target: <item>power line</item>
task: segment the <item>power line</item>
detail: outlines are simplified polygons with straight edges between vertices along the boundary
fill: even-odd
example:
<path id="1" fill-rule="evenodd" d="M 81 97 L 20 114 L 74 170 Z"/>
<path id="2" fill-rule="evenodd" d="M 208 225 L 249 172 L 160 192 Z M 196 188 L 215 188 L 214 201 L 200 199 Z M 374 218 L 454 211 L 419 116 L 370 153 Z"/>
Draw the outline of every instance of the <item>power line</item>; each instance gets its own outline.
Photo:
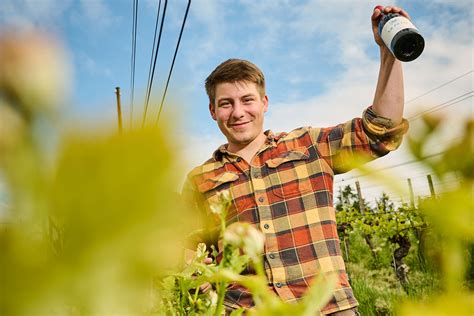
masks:
<path id="1" fill-rule="evenodd" d="M 341 184 L 346 181 L 357 180 L 358 178 L 365 177 L 378 172 L 381 171 L 398 167 L 419 162 L 423 160 L 427 159 L 444 154 L 447 150 L 442 150 L 442 151 L 422 157 L 421 159 L 416 159 L 389 166 L 381 168 L 365 174 L 357 176 L 354 176 L 346 179 L 342 179 L 335 182 L 334 185 L 339 184 Z M 463 138 L 462 136 L 458 136 L 453 138 L 448 141 L 441 143 L 441 144 L 445 144 L 452 143 L 456 140 Z M 424 173 L 410 177 L 412 179 L 419 178 L 427 175 L 430 173 Z"/>
<path id="2" fill-rule="evenodd" d="M 362 189 L 364 192 L 364 199 L 369 199 L 374 196 L 378 196 L 379 195 L 378 191 L 382 191 L 388 194 L 393 190 L 381 184 L 377 184 L 375 185 L 363 186 Z M 459 179 L 455 178 L 450 178 L 440 181 L 438 178 L 433 184 L 439 189 L 446 189 L 448 184 L 451 187 L 460 185 Z M 414 191 L 424 191 L 429 188 L 429 184 L 426 182 L 416 181 L 417 185 L 414 185 L 413 188 Z M 398 179 L 399 182 L 404 182 L 408 179 Z M 342 188 L 343 186 L 341 184 L 337 187 Z M 410 177 L 412 180 L 418 177 Z M 423 177 L 425 177 L 429 174 L 424 174 Z M 376 193 L 372 193 L 375 191 Z M 351 184 L 346 184 L 349 185 Z"/>
<path id="3" fill-rule="evenodd" d="M 363 192 L 364 190 L 364 198 L 367 197 L 374 195 L 373 191 L 379 191 L 382 189 L 383 192 L 385 190 L 392 191 L 389 186 L 388 188 L 386 185 L 379 184 L 381 185 L 375 185 L 363 186 L 363 183 L 361 183 L 361 188 Z M 440 181 L 435 181 L 434 184 L 436 186 L 440 186 L 448 184 L 459 184 L 459 181 L 456 179 L 448 179 L 450 180 Z M 430 187 L 428 183 L 424 183 L 420 184 L 420 181 L 417 181 L 417 185 L 413 185 L 413 189 L 414 191 L 423 190 Z M 400 179 L 400 182 L 406 182 L 407 179 Z M 412 179 L 413 181 L 413 178 L 409 178 Z M 384 192 L 387 193 L 387 191 Z"/>
<path id="4" fill-rule="evenodd" d="M 417 119 L 425 114 L 431 113 L 439 110 L 456 104 L 473 97 L 473 90 L 458 96 L 454 98 L 437 105 L 432 107 L 413 116 L 407 119 L 410 121 L 413 121 Z"/>
<path id="5" fill-rule="evenodd" d="M 157 31 L 158 33 L 158 26 L 160 18 L 160 16 L 161 0 L 159 0 L 158 5 L 158 9 L 156 12 L 155 31 L 153 35 L 153 44 L 151 47 L 150 65 L 148 69 L 148 79 L 146 85 L 145 100 L 149 100 L 148 99 L 148 92 L 150 88 L 151 72 L 152 72 L 153 60 L 155 56 L 156 36 Z M 145 121 L 146 113 L 148 109 L 148 105 L 147 101 L 145 101 L 145 106 L 143 114 L 142 128 L 145 123 Z"/>
<path id="6" fill-rule="evenodd" d="M 154 76 L 156 65 L 157 59 L 161 38 L 166 12 L 167 4 L 168 0 L 165 1 L 160 27 L 157 44 L 155 49 L 156 32 L 159 18 L 159 13 L 161 4 L 161 0 L 159 2 L 157 14 L 154 39 L 152 54 L 152 59 L 154 59 L 152 68 L 150 61 L 151 76 L 149 72 L 149 79 L 147 87 L 146 95 L 145 106 L 143 117 L 142 126 L 143 127 L 145 123 L 150 96 L 153 83 Z M 154 52 L 154 57 L 153 55 Z"/>
<path id="7" fill-rule="evenodd" d="M 446 151 L 442 151 L 437 153 L 428 155 L 421 158 L 421 160 L 419 159 L 412 160 L 405 162 L 389 166 L 371 171 L 371 172 L 358 176 L 354 176 L 350 178 L 340 180 L 336 182 L 334 184 L 359 178 L 368 176 L 371 174 L 377 173 L 377 172 L 402 166 L 409 164 L 420 162 L 423 160 L 431 158 L 437 156 L 442 155 Z"/>
<path id="8" fill-rule="evenodd" d="M 169 72 L 165 88 L 161 102 L 159 109 L 158 115 L 156 120 L 155 125 L 157 125 L 160 117 L 163 106 L 164 101 L 168 87 L 172 72 L 177 54 L 185 25 L 187 17 L 191 3 L 191 0 L 188 0 L 188 4 L 186 10 L 183 21 L 178 40 L 173 58 L 171 66 Z"/>
<path id="9" fill-rule="evenodd" d="M 133 114 L 134 92 L 135 72 L 136 50 L 136 36 L 137 32 L 138 4 L 138 0 L 134 0 L 133 5 L 133 11 L 132 34 L 132 42 L 131 47 L 132 45 L 131 64 L 131 83 L 130 106 L 130 128 L 132 128 L 133 120 Z"/>
<path id="10" fill-rule="evenodd" d="M 456 104 L 461 102 L 465 100 L 473 97 L 474 95 L 471 93 L 473 92 L 472 90 L 470 95 L 468 95 L 468 96 L 449 104 L 446 104 L 442 106 L 441 105 L 436 108 L 437 109 L 432 109 L 427 112 L 428 113 L 434 112 L 439 110 Z"/>
<path id="11" fill-rule="evenodd" d="M 338 180 L 335 184 L 335 185 L 339 184 L 340 185 L 353 181 L 351 180 L 357 181 L 358 179 L 359 178 L 367 176 L 368 174 L 364 175 L 363 175 L 356 177 L 354 177 L 346 179 Z M 428 172 L 425 172 L 407 177 L 408 178 L 409 178 L 412 180 L 418 179 L 424 177 L 425 177 L 431 173 Z M 392 179 L 391 182 L 404 182 L 407 180 L 403 178 L 399 178 L 397 179 Z M 364 189 L 380 186 L 378 185 L 374 185 L 367 187 L 368 186 L 364 186 Z M 411 161 L 414 162 L 416 161 Z M 376 172 L 375 170 L 374 173 Z"/>
<path id="12" fill-rule="evenodd" d="M 404 103 L 406 104 L 410 103 L 437 90 L 445 86 L 462 78 L 472 73 L 474 71 L 472 70 L 469 71 L 459 76 L 440 85 L 418 96 L 413 98 L 406 102 Z"/>
<path id="13" fill-rule="evenodd" d="M 411 117 L 407 120 L 412 121 L 425 114 L 433 112 L 456 104 L 473 97 L 473 90 L 470 91 L 447 101 L 432 107 Z M 361 177 L 364 177 L 377 172 L 398 167 L 409 164 L 420 162 L 420 160 L 413 160 L 390 166 L 375 170 L 369 173 L 363 175 L 350 177 L 350 178 L 340 180 L 334 183 L 335 185 L 343 182 L 357 179 Z M 415 98 L 415 99 L 421 97 L 444 86 L 461 78 L 473 72 L 472 70 L 447 82 Z M 422 159 L 426 159 L 443 154 L 446 151 L 441 151 L 441 152 L 429 155 L 422 158 Z M 414 100 L 412 99 L 406 103 L 408 103 Z M 460 138 L 459 136 L 454 139 Z"/>

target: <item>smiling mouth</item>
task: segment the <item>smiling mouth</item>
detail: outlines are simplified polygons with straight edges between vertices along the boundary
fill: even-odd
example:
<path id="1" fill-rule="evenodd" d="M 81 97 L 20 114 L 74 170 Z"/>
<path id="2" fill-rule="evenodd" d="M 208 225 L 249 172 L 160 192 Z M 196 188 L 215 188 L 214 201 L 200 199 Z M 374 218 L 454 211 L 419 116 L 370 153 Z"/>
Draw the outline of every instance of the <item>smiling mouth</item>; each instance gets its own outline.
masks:
<path id="1" fill-rule="evenodd" d="M 233 128 L 237 128 L 242 127 L 249 123 L 250 122 L 244 122 L 242 123 L 238 123 L 230 124 L 230 127 Z"/>

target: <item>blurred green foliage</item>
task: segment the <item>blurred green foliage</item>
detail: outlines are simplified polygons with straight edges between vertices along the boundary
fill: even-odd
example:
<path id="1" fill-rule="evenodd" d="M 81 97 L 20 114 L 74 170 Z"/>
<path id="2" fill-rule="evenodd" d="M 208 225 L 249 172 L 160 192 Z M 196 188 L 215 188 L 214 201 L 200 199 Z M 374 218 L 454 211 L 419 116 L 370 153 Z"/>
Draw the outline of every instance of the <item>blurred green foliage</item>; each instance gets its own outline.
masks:
<path id="1" fill-rule="evenodd" d="M 66 136 L 58 150 L 58 158 L 46 173 L 36 160 L 14 159 L 15 163 L 27 160 L 33 172 L 26 174 L 22 172 L 24 164 L 10 168 L 6 173 L 14 201 L 23 200 L 17 204 L 29 210 L 17 210 L 17 205 L 12 206 L 11 218 L 12 224 L 0 233 L 0 245 L 2 273 L 2 285 L 1 306 L 6 315 L 26 315 L 49 314 L 58 309 L 60 315 L 67 315 L 70 308 L 87 315 L 98 313 L 128 312 L 133 313 L 143 312 L 151 306 L 150 294 L 152 277 L 160 275 L 164 269 L 177 265 L 182 255 L 182 239 L 192 227 L 192 216 L 181 204 L 178 196 L 174 191 L 177 186 L 172 171 L 172 156 L 160 133 L 156 131 L 141 131 L 123 135 L 84 137 L 78 135 Z M 26 182 L 36 183 L 34 191 L 18 185 Z M 19 156 L 30 151 L 19 151 Z"/>
<path id="2" fill-rule="evenodd" d="M 407 302 L 400 306 L 400 315 L 416 315 L 420 313 L 432 315 L 472 315 L 474 308 L 474 297 L 465 280 L 470 257 L 468 250 L 474 241 L 474 121 L 470 120 L 465 121 L 463 134 L 457 141 L 453 142 L 438 156 L 433 159 L 424 160 L 423 156 L 429 149 L 429 143 L 435 139 L 443 123 L 442 119 L 437 117 L 424 117 L 424 127 L 416 134 L 412 134 L 408 139 L 411 150 L 415 157 L 424 162 L 440 180 L 454 173 L 460 180 L 460 185 L 457 189 L 445 192 L 437 198 L 424 200 L 420 207 L 434 231 L 433 241 L 437 243 L 431 245 L 432 251 L 440 260 L 443 292 L 425 303 Z"/>
<path id="3" fill-rule="evenodd" d="M 388 314 L 407 315 L 472 315 L 474 308 L 474 296 L 472 292 L 472 246 L 474 242 L 474 152 L 474 122 L 470 120 L 463 121 L 464 129 L 462 135 L 447 146 L 441 154 L 431 155 L 431 145 L 435 143 L 444 124 L 443 120 L 437 117 L 424 117 L 422 123 L 408 137 L 409 148 L 416 159 L 429 169 L 431 174 L 440 180 L 437 191 L 442 192 L 436 196 L 420 200 L 417 206 L 395 206 L 384 194 L 377 202 L 377 208 L 372 208 L 365 203 L 365 212 L 361 212 L 359 198 L 349 186 L 341 191 L 336 203 L 338 228 L 347 260 L 351 261 L 348 267 L 355 293 L 361 303 L 360 310 L 368 315 Z M 392 287 L 394 283 L 381 277 L 367 278 L 373 271 L 380 273 L 397 261 L 397 256 L 411 262 L 406 267 L 417 267 L 402 284 L 407 294 L 400 293 L 395 287 L 393 293 L 388 296 L 388 288 L 379 292 L 380 284 Z M 454 175 L 459 181 L 459 186 L 455 189 L 443 186 L 444 180 Z M 377 179 L 374 174 L 373 180 L 378 180 L 386 187 L 394 191 L 401 192 L 400 188 L 394 187 L 392 179 Z M 363 165 L 358 168 L 369 175 L 371 171 Z M 399 260 L 399 264 L 395 264 L 396 268 L 406 265 Z M 374 257 L 370 261 L 363 257 L 370 257 L 370 253 Z M 371 301 L 376 301 L 374 305 L 366 305 Z M 417 244 L 416 250 L 410 246 Z M 397 269 L 395 274 L 401 279 Z M 408 275 L 409 268 L 403 274 Z M 363 272 L 359 271 L 364 264 Z M 389 246 L 391 242 L 396 246 Z"/>
<path id="4" fill-rule="evenodd" d="M 51 74 L 62 72 L 62 64 L 54 63 L 57 52 L 46 37 L 39 36 L 32 41 L 28 51 L 21 50 L 25 39 L 20 36 L 16 40 L 0 38 L 0 69 L 9 69 L 9 76 L 0 75 L 0 113 L 10 113 L 0 117 L 2 132 L 0 139 L 0 168 L 11 197 L 7 219 L 9 224 L 0 229 L 0 315 L 73 315 L 148 314 L 153 306 L 153 278 L 162 275 L 164 270 L 175 266 L 181 261 L 184 238 L 193 228 L 193 216 L 181 203 L 176 190 L 178 186 L 175 169 L 179 164 L 164 135 L 169 131 L 165 125 L 160 129 L 143 129 L 119 135 L 113 130 L 101 128 L 101 132 L 90 130 L 85 132 L 73 127 L 59 136 L 36 129 L 38 122 L 47 126 L 54 126 L 56 115 L 50 110 L 57 107 L 57 96 L 51 90 L 63 88 L 56 78 L 44 74 L 44 61 L 28 55 L 35 54 L 38 47 L 53 68 Z M 33 71 L 43 71 L 37 77 L 51 81 L 37 86 L 21 78 L 36 78 Z M 45 148 L 40 141 L 49 137 L 60 138 L 54 148 Z M 48 86 L 48 91 L 37 88 Z M 20 124 L 9 124 L 13 119 Z"/>
<path id="5" fill-rule="evenodd" d="M 72 127 L 69 132 L 60 135 L 57 147 L 45 149 L 41 138 L 58 137 L 38 129 L 38 124 L 53 125 L 67 86 L 67 63 L 55 42 L 42 34 L 3 34 L 0 38 L 0 168 L 11 198 L 7 218 L 10 224 L 0 229 L 0 315 L 37 315 L 188 314 L 219 315 L 223 309 L 222 298 L 228 283 L 238 282 L 252 290 L 257 306 L 247 314 L 260 315 L 314 315 L 330 297 L 332 281 L 320 276 L 300 304 L 286 304 L 269 291 L 259 256 L 258 232 L 249 227 L 223 227 L 221 233 L 230 232 L 222 262 L 207 265 L 202 262 L 209 250 L 201 246 L 188 266 L 180 266 L 185 237 L 195 228 L 194 214 L 190 214 L 176 193 L 177 183 L 175 168 L 180 165 L 167 142 L 169 131 L 166 126 L 151 130 L 145 129 L 119 134 L 107 130 L 83 132 Z M 389 232 L 385 237 L 389 239 L 415 227 L 423 227 L 425 218 L 432 230 L 430 251 L 439 261 L 443 292 L 423 302 L 407 301 L 400 304 L 398 310 L 399 315 L 471 315 L 474 308 L 474 297 L 465 280 L 469 257 L 466 250 L 474 243 L 473 197 L 474 175 L 474 121 L 467 121 L 462 139 L 450 145 L 443 154 L 427 161 L 423 158 L 442 123 L 440 119 L 428 117 L 422 130 L 408 139 L 412 153 L 440 179 L 455 174 L 461 179 L 461 187 L 418 205 L 422 215 L 412 214 L 400 218 L 401 213 L 388 212 Z M 347 223 L 370 236 L 382 217 L 375 213 L 364 219 L 345 218 Z M 253 264 L 258 275 L 239 275 L 246 264 Z M 199 292 L 199 286 L 209 282 L 215 289 L 205 293 Z M 224 201 L 215 211 L 226 209 Z M 386 310 L 386 303 L 382 302 L 379 310 Z M 156 283 L 163 291 L 156 292 Z M 241 249 L 251 253 L 241 254 Z"/>

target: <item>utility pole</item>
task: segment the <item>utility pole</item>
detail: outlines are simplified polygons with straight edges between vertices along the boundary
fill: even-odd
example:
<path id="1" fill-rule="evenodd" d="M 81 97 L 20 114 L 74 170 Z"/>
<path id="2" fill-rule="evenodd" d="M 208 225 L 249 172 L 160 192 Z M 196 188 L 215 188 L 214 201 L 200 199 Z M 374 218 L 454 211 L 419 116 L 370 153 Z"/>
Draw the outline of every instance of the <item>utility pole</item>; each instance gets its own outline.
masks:
<path id="1" fill-rule="evenodd" d="M 116 87 L 116 91 L 117 105 L 118 121 L 118 125 L 119 133 L 122 133 L 122 115 L 121 110 L 120 93 L 120 87 Z"/>

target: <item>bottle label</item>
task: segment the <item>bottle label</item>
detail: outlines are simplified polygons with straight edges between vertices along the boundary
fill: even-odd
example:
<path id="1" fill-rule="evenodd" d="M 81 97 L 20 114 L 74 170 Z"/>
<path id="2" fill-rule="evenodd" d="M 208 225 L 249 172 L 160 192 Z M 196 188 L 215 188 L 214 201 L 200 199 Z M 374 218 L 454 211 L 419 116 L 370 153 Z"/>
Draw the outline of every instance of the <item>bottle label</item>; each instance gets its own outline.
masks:
<path id="1" fill-rule="evenodd" d="M 400 31 L 404 29 L 411 28 L 416 29 L 416 27 L 412 24 L 410 20 L 404 17 L 400 16 L 392 18 L 391 19 L 387 21 L 383 27 L 381 34 L 381 37 L 384 42 L 389 49 L 391 50 L 391 45 L 393 37 Z"/>

